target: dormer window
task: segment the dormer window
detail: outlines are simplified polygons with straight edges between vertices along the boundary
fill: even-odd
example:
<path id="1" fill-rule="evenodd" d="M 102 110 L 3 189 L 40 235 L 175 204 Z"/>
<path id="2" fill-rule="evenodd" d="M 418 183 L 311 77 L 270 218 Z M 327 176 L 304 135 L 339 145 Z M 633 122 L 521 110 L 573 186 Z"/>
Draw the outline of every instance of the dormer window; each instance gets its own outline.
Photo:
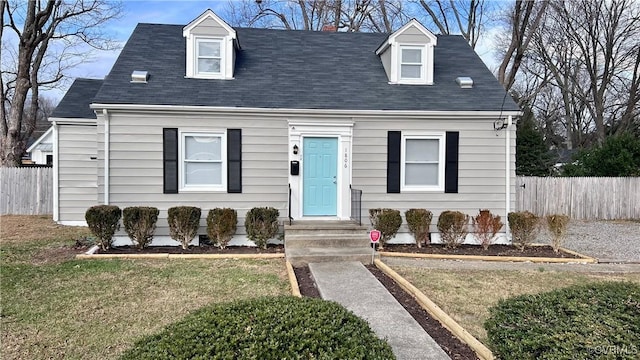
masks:
<path id="1" fill-rule="evenodd" d="M 410 46 L 402 45 L 399 47 L 400 51 L 400 80 L 410 82 L 425 82 L 425 74 L 424 57 L 425 49 L 421 46 Z"/>
<path id="2" fill-rule="evenodd" d="M 236 31 L 209 9 L 183 28 L 183 35 L 186 40 L 186 70 L 185 76 L 191 78 L 218 79 L 228 80 L 233 79 L 234 69 L 235 50 L 239 48 Z"/>
<path id="3" fill-rule="evenodd" d="M 199 75 L 220 75 L 223 64 L 224 57 L 222 53 L 223 44 L 221 39 L 208 39 L 196 38 L 197 50 L 197 56 L 196 73 Z"/>
<path id="4" fill-rule="evenodd" d="M 386 41 L 375 51 L 380 58 L 384 68 L 390 84 L 433 85 L 434 53 L 434 48 L 437 44 L 437 37 L 430 32 L 416 20 L 413 19 L 388 37 Z"/>

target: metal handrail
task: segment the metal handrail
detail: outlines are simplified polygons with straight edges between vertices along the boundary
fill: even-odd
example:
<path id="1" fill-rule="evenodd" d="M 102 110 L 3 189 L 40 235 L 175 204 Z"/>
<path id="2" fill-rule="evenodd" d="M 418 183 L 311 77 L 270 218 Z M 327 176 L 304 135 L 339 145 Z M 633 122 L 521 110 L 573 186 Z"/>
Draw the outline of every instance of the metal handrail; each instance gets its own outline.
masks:
<path id="1" fill-rule="evenodd" d="M 352 188 L 350 184 L 351 200 L 351 220 L 357 221 L 359 225 L 362 225 L 362 190 Z"/>
<path id="2" fill-rule="evenodd" d="M 288 186 L 288 193 L 289 191 L 288 198 L 288 213 L 289 225 L 292 225 L 293 217 L 292 219 L 291 210 L 291 205 L 292 191 L 290 183 Z"/>

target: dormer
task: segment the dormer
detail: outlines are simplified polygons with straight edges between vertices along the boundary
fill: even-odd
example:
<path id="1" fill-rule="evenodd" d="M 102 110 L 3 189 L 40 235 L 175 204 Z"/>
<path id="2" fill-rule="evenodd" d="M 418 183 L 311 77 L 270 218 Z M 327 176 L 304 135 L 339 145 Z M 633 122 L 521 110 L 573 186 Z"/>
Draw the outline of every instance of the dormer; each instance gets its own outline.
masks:
<path id="1" fill-rule="evenodd" d="M 237 38 L 236 31 L 229 25 L 215 14 L 212 10 L 208 9 L 202 14 L 183 28 L 183 35 L 186 39 L 186 77 L 191 78 L 218 79 L 233 79 L 234 74 L 235 52 L 237 47 Z"/>
<path id="2" fill-rule="evenodd" d="M 434 52 L 434 48 L 437 44 L 437 37 L 416 20 L 413 19 L 390 35 L 380 46 L 376 51 L 376 55 L 380 57 L 390 84 L 396 84 L 427 85 L 433 85 Z"/>

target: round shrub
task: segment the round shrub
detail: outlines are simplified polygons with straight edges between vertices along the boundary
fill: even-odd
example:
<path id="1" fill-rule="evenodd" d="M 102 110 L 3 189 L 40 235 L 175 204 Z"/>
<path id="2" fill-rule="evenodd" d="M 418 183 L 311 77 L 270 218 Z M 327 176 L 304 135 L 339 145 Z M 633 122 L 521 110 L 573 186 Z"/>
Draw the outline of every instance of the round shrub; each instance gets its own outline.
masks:
<path id="1" fill-rule="evenodd" d="M 266 249 L 268 240 L 276 236 L 278 232 L 279 228 L 278 220 L 279 212 L 277 209 L 270 207 L 254 207 L 247 213 L 245 221 L 245 229 L 250 240 L 254 241 L 257 246 Z"/>
<path id="2" fill-rule="evenodd" d="M 508 222 L 512 235 L 513 243 L 522 250 L 531 245 L 535 241 L 540 229 L 538 216 L 528 211 L 521 212 L 510 212 L 508 215 Z"/>
<path id="3" fill-rule="evenodd" d="M 405 217 L 409 230 L 415 238 L 417 247 L 421 248 L 422 243 L 429 244 L 429 229 L 431 222 L 432 218 L 432 214 L 429 210 L 423 209 L 410 209 L 405 212 Z"/>
<path id="4" fill-rule="evenodd" d="M 551 243 L 553 248 L 555 252 L 558 252 L 566 236 L 568 225 L 570 220 L 569 216 L 561 214 L 555 214 L 549 215 L 546 218 L 548 229 L 552 236 Z"/>
<path id="5" fill-rule="evenodd" d="M 437 226 L 440 233 L 441 239 L 447 248 L 456 248 L 463 243 L 468 233 L 467 226 L 470 217 L 462 212 L 446 210 L 441 213 L 438 219 Z"/>
<path id="6" fill-rule="evenodd" d="M 492 214 L 489 209 L 480 209 L 478 215 L 471 218 L 475 235 L 483 249 L 487 250 L 492 243 L 496 235 L 504 225 L 501 220 L 501 216 Z"/>
<path id="7" fill-rule="evenodd" d="M 532 359 L 591 359 L 595 358 L 618 359 L 637 359 L 640 354 L 640 298 L 640 285 L 628 282 L 608 282 L 575 286 L 536 295 L 525 295 L 503 300 L 489 310 L 491 316 L 484 324 L 488 337 L 488 345 L 497 357 L 504 360 L 513 359 L 523 360 Z"/>
<path id="8" fill-rule="evenodd" d="M 132 241 L 136 244 L 139 249 L 143 249 L 151 243 L 154 234 L 159 213 L 158 209 L 154 207 L 128 207 L 123 210 L 123 223 L 125 230 Z"/>
<path id="9" fill-rule="evenodd" d="M 114 234 L 118 230 L 120 225 L 119 223 L 122 213 L 118 206 L 110 205 L 98 205 L 89 208 L 85 213 L 85 219 L 89 228 L 100 244 L 102 250 L 106 250 L 110 248 L 112 243 Z"/>
<path id="10" fill-rule="evenodd" d="M 207 232 L 210 239 L 216 243 L 221 249 L 225 248 L 237 230 L 237 214 L 236 210 L 228 208 L 216 208 L 209 211 L 207 218 Z"/>
<path id="11" fill-rule="evenodd" d="M 178 322 L 168 326 L 158 334 L 149 336 L 137 341 L 133 348 L 123 354 L 121 359 L 311 359 L 395 359 L 390 346 L 385 342 L 377 338 L 366 322 L 336 303 L 318 299 L 287 297 L 267 297 L 209 306 L 195 312 Z"/>
<path id="12" fill-rule="evenodd" d="M 170 229 L 170 234 L 171 238 L 179 242 L 183 249 L 188 249 L 189 244 L 197 234 L 201 215 L 201 209 L 197 207 L 183 206 L 179 206 L 175 207 L 168 208 L 168 221 Z"/>
<path id="13" fill-rule="evenodd" d="M 399 210 L 384 208 L 369 209 L 370 220 L 374 229 L 379 230 L 381 234 L 381 238 L 379 242 L 379 248 L 383 249 L 384 244 L 389 240 L 396 235 L 402 223 L 402 218 Z"/>

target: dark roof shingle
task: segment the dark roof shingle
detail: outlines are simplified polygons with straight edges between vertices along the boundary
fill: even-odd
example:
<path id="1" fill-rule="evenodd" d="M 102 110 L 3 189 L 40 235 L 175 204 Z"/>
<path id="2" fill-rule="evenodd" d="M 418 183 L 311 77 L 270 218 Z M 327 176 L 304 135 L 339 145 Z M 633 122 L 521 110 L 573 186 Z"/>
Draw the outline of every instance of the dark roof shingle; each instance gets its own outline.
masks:
<path id="1" fill-rule="evenodd" d="M 51 117 L 60 118 L 71 118 L 94 119 L 96 118 L 95 112 L 89 107 L 98 91 L 101 87 L 103 83 L 103 80 L 93 79 L 77 78 L 73 83 L 53 112 Z"/>
<path id="2" fill-rule="evenodd" d="M 236 28 L 241 49 L 237 54 L 234 80 L 218 80 L 185 78 L 186 42 L 182 35 L 182 26 L 172 25 L 138 24 L 94 100 L 95 103 L 114 104 L 188 105 L 199 106 L 262 108 L 368 110 L 479 111 L 499 111 L 504 102 L 504 110 L 519 110 L 492 74 L 461 36 L 438 36 L 438 44 L 435 48 L 434 85 L 389 85 L 382 63 L 375 51 L 388 35 L 373 33 L 339 33 L 243 28 Z M 130 83 L 130 77 L 133 70 L 149 71 L 149 81 L 145 84 Z M 454 80 L 460 76 L 471 76 L 475 83 L 473 89 L 461 89 Z"/>

